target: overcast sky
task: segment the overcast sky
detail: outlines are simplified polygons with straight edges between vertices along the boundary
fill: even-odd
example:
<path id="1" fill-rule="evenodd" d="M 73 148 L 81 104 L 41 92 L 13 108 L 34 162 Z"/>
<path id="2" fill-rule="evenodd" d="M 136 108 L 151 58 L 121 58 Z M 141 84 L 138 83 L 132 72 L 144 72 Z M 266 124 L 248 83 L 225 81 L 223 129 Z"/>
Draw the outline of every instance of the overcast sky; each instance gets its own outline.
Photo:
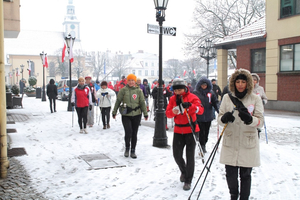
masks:
<path id="1" fill-rule="evenodd" d="M 153 0 L 74 0 L 73 3 L 75 6 L 75 13 L 80 23 L 80 31 L 83 50 L 97 50 L 104 51 L 108 49 L 112 51 L 119 51 L 135 53 L 139 50 L 143 50 L 150 53 L 158 54 L 158 35 L 147 33 L 147 24 L 157 25 Z M 63 21 L 66 14 L 66 7 L 69 0 L 21 0 L 20 4 L 21 20 L 21 29 L 28 30 L 38 30 L 63 31 Z M 192 17 L 194 9 L 195 0 L 187 0 L 183 1 L 177 0 L 170 0 L 166 12 L 166 20 L 162 26 L 177 27 L 177 36 L 163 36 L 163 60 L 174 58 L 185 59 L 182 51 L 184 38 L 182 34 L 190 32 L 192 25 Z"/>

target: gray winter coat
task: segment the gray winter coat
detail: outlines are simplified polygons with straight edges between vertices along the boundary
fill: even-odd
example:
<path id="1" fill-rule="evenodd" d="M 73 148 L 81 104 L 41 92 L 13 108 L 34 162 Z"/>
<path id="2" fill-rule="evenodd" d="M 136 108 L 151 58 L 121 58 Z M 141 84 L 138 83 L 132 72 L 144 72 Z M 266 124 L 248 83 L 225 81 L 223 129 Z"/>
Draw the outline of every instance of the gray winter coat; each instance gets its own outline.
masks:
<path id="1" fill-rule="evenodd" d="M 261 97 L 262 100 L 264 104 L 266 104 L 268 99 L 267 98 L 266 93 L 265 95 L 264 89 L 263 87 L 259 85 L 259 82 L 260 78 L 256 73 L 252 73 L 251 75 L 256 77 L 258 81 L 257 82 L 254 86 L 253 93 Z"/>
<path id="2" fill-rule="evenodd" d="M 227 165 L 245 167 L 255 167 L 260 165 L 259 139 L 258 137 L 257 128 L 261 128 L 263 126 L 264 122 L 263 114 L 264 110 L 261 98 L 253 93 L 253 83 L 251 74 L 247 70 L 239 69 L 232 74 L 229 84 L 229 90 L 235 98 L 235 81 L 236 77 L 240 74 L 246 75 L 247 79 L 247 94 L 240 100 L 248 110 L 248 112 L 252 115 L 253 119 L 251 124 L 247 125 L 242 121 L 238 115 L 238 111 L 236 110 L 233 115 L 235 119 L 233 123 L 229 123 L 224 133 L 220 158 L 220 163 Z M 220 125 L 224 125 L 221 120 L 222 116 L 227 112 L 231 112 L 233 110 L 234 106 L 228 94 L 225 94 L 219 109 L 218 121 Z"/>

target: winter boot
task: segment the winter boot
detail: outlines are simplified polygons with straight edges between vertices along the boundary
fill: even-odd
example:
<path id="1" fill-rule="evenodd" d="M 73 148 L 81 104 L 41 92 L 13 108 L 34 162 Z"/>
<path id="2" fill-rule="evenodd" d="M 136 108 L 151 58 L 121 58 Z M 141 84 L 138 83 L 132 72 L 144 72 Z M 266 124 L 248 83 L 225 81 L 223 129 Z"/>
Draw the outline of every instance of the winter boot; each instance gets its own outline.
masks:
<path id="1" fill-rule="evenodd" d="M 190 190 L 191 186 L 191 184 L 189 183 L 184 183 L 183 190 L 188 191 L 186 190 Z"/>
<path id="2" fill-rule="evenodd" d="M 82 130 L 84 131 L 83 132 L 86 134 L 88 134 L 88 132 L 86 128 Z"/>
<path id="3" fill-rule="evenodd" d="M 230 198 L 231 196 L 230 200 L 238 200 L 238 196 L 240 195 L 232 194 L 231 194 Z"/>
<path id="4" fill-rule="evenodd" d="M 83 128 L 82 130 L 81 128 L 79 133 L 83 133 Z"/>
<path id="5" fill-rule="evenodd" d="M 110 127 L 110 124 L 107 124 L 107 129 L 111 128 Z"/>
<path id="6" fill-rule="evenodd" d="M 103 125 L 103 129 L 106 129 L 106 125 Z"/>
<path id="7" fill-rule="evenodd" d="M 130 154 L 131 158 L 136 159 L 137 157 L 135 153 L 135 149 L 131 149 L 131 153 Z"/>
<path id="8" fill-rule="evenodd" d="M 126 148 L 125 151 L 124 155 L 125 157 L 129 157 L 129 148 Z"/>

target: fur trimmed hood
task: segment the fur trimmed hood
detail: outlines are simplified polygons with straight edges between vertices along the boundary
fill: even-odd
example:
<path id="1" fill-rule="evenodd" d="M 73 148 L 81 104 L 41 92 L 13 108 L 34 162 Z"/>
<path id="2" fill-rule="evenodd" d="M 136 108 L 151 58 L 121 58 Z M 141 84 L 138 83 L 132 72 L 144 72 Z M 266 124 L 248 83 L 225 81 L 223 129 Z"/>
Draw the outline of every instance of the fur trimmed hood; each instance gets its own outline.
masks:
<path id="1" fill-rule="evenodd" d="M 251 94 L 253 90 L 254 87 L 253 82 L 252 76 L 250 72 L 248 70 L 244 69 L 237 69 L 231 76 L 231 77 L 229 81 L 229 89 L 231 93 L 235 95 L 235 80 L 238 75 L 241 74 L 245 75 L 247 78 L 247 94 Z"/>

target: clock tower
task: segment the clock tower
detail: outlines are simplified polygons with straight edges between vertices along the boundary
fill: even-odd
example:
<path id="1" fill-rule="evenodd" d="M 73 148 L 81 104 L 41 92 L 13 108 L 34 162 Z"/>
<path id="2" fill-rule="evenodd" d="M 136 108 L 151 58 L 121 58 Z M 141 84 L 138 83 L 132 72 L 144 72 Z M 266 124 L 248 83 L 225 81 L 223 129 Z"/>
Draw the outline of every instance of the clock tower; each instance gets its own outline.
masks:
<path id="1" fill-rule="evenodd" d="M 74 41 L 80 42 L 80 23 L 77 19 L 76 15 L 75 14 L 75 7 L 73 4 L 73 0 L 68 0 L 67 11 L 66 15 L 65 16 L 63 24 L 64 28 L 64 33 L 66 37 L 69 33 L 73 36 L 71 37 L 76 37 L 76 40 Z"/>

